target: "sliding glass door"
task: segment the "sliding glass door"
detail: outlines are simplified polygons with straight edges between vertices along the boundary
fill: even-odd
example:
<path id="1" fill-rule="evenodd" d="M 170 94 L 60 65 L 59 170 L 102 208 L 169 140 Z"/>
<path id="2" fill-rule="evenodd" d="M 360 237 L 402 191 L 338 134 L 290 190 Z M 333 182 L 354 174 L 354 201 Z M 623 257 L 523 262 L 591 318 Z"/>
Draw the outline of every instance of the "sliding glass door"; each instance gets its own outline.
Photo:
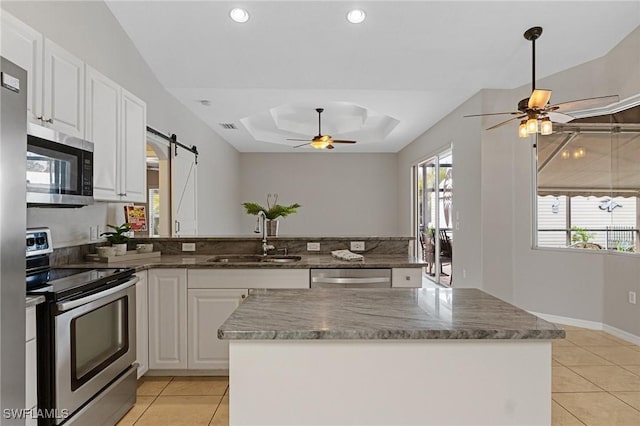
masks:
<path id="1" fill-rule="evenodd" d="M 453 162 L 451 151 L 446 151 L 414 166 L 414 178 L 415 186 L 414 190 L 416 211 L 414 215 L 416 219 L 415 227 L 418 240 L 416 256 L 429 264 L 426 268 L 427 277 L 437 283 L 448 286 L 452 284 L 453 232 L 452 202 L 453 188 Z"/>

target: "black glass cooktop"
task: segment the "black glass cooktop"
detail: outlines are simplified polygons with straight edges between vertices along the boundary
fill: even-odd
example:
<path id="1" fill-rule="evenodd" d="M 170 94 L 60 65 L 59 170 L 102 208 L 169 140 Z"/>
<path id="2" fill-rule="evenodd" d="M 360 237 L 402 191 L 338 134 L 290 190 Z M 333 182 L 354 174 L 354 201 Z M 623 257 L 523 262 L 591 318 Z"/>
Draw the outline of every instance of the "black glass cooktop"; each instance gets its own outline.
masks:
<path id="1" fill-rule="evenodd" d="M 29 273 L 26 278 L 28 294 L 41 294 L 46 296 L 51 299 L 58 300 L 68 298 L 78 294 L 89 293 L 116 285 L 131 276 L 135 271 L 129 268 L 50 268 L 50 269 Z"/>

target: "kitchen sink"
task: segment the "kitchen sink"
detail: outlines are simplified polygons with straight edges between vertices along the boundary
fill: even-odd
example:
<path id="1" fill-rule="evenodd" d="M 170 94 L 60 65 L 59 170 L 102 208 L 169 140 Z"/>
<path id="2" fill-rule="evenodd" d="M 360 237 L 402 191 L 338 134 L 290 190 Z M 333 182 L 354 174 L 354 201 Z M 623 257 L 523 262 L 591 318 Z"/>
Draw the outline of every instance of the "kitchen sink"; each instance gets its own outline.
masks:
<path id="1" fill-rule="evenodd" d="M 228 256 L 220 255 L 222 256 L 217 256 L 207 259 L 207 262 L 222 263 L 290 263 L 302 260 L 300 256 L 291 256 L 271 255 L 267 256 L 255 255 L 226 255 Z"/>

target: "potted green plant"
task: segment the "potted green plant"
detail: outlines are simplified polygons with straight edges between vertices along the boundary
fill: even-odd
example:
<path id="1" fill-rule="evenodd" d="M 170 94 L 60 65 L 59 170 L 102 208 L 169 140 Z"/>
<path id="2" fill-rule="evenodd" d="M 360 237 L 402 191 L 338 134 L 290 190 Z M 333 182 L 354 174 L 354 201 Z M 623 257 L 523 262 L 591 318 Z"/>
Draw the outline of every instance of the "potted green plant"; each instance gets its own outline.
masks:
<path id="1" fill-rule="evenodd" d="M 571 239 L 572 243 L 571 247 L 580 248 L 601 249 L 601 246 L 591 241 L 596 234 L 587 231 L 583 228 L 574 226 L 570 229 L 572 233 Z"/>
<path id="2" fill-rule="evenodd" d="M 265 218 L 266 234 L 268 236 L 277 236 L 279 228 L 279 217 L 285 217 L 298 211 L 296 210 L 302 206 L 300 204 L 296 203 L 286 206 L 277 204 L 278 194 L 267 194 L 267 206 L 266 208 L 256 203 L 248 202 L 243 203 L 247 213 L 253 215 L 259 215 L 263 213 Z M 272 196 L 274 198 L 273 205 L 271 201 Z"/>
<path id="3" fill-rule="evenodd" d="M 131 227 L 130 223 L 125 223 L 119 226 L 115 226 L 109 224 L 106 226 L 114 230 L 101 233 L 100 236 L 106 236 L 106 238 L 116 250 L 116 255 L 125 255 L 127 251 L 127 244 L 130 239 L 129 234 Z"/>

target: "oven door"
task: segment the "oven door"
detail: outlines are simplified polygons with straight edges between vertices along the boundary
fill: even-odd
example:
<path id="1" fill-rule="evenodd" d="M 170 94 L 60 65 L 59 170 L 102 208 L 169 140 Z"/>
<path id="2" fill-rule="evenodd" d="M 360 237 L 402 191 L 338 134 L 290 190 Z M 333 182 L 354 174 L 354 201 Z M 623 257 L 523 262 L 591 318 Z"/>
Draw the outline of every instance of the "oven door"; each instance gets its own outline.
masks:
<path id="1" fill-rule="evenodd" d="M 70 415 L 91 399 L 135 362 L 136 356 L 136 343 L 135 284 L 139 278 L 133 277 L 124 283 L 95 294 L 73 300 L 57 303 L 58 314 L 55 318 L 55 375 L 56 409 L 67 409 Z"/>

